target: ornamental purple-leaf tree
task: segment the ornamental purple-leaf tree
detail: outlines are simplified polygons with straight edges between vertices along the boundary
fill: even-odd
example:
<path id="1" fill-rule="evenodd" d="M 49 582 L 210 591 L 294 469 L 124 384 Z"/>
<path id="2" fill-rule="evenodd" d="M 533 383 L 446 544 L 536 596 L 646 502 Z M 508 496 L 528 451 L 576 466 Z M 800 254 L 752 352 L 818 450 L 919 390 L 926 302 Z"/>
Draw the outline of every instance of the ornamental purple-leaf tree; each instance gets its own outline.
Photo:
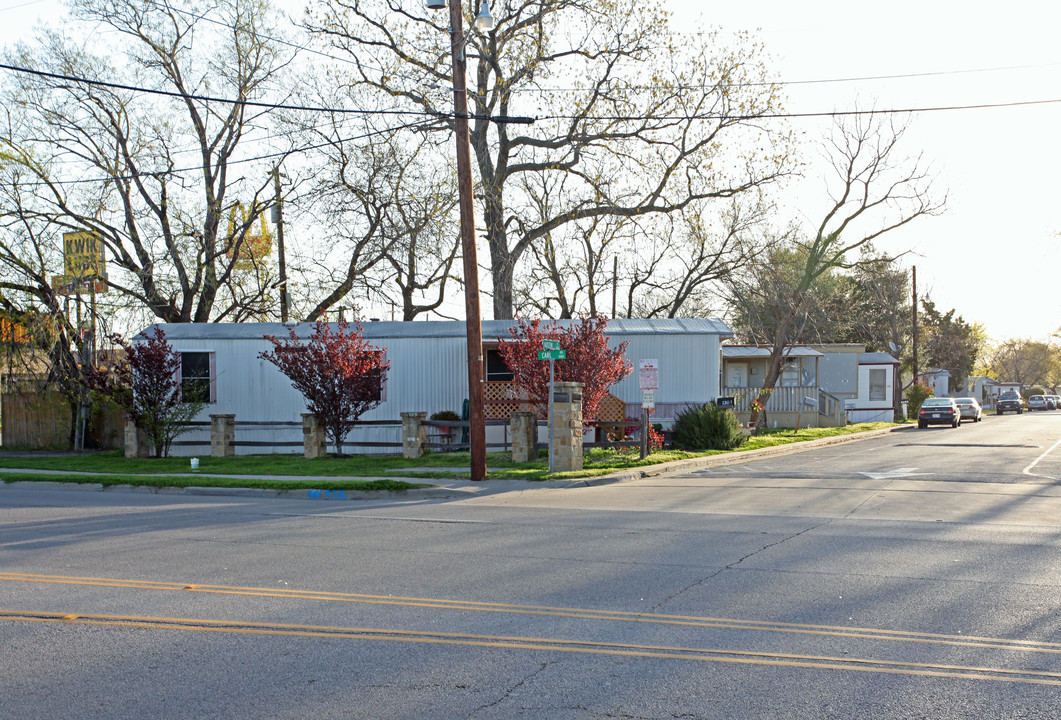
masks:
<path id="1" fill-rule="evenodd" d="M 208 398 L 182 396 L 180 355 L 166 340 L 164 330 L 155 326 L 153 334 L 141 333 L 131 344 L 115 333 L 109 338 L 124 350 L 124 357 L 111 368 L 90 368 L 85 371 L 85 383 L 90 389 L 116 403 L 145 435 L 154 448 L 155 457 L 168 457 L 173 440 L 190 429 L 190 422 L 202 409 Z"/>
<path id="2" fill-rule="evenodd" d="M 517 325 L 510 330 L 512 339 L 500 342 L 498 351 L 513 374 L 515 383 L 526 391 L 532 399 L 547 405 L 549 389 L 549 361 L 539 360 L 537 356 L 544 340 L 557 340 L 566 354 L 566 359 L 555 361 L 554 373 L 556 381 L 582 382 L 582 410 L 584 422 L 595 420 L 601 402 L 610 386 L 627 376 L 632 370 L 632 363 L 624 358 L 627 342 L 623 342 L 614 348 L 610 347 L 606 333 L 607 320 L 600 316 L 590 316 L 562 327 L 555 322 L 543 327 L 540 320 L 517 319 Z"/>
<path id="3" fill-rule="evenodd" d="M 361 325 L 350 326 L 346 321 L 335 322 L 336 330 L 327 322 L 317 321 L 314 331 L 304 343 L 292 327 L 289 338 L 281 340 L 273 336 L 264 336 L 273 346 L 273 350 L 261 353 L 259 357 L 273 363 L 305 398 L 307 410 L 316 416 L 341 457 L 343 441 L 365 412 L 379 405 L 382 399 L 382 389 L 390 363 L 384 359 L 385 348 L 372 347 L 363 339 Z"/>

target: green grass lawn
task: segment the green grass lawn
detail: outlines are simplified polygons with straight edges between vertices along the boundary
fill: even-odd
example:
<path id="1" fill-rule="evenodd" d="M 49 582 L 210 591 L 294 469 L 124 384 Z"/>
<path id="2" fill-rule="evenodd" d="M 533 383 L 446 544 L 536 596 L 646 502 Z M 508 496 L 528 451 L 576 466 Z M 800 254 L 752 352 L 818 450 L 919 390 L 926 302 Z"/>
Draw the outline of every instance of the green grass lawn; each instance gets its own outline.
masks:
<path id="1" fill-rule="evenodd" d="M 300 455 L 251 455 L 226 458 L 200 457 L 198 474 L 191 471 L 189 458 L 126 459 L 121 451 L 91 454 L 24 457 L 0 451 L 0 478 L 7 480 L 39 480 L 180 487 L 197 486 L 348 490 L 387 490 L 397 492 L 423 486 L 385 478 L 407 478 L 426 479 L 467 478 L 471 459 L 468 452 L 428 453 L 419 459 L 407 460 L 399 456 L 356 455 L 308 460 Z M 543 454 L 538 460 L 523 464 L 513 464 L 509 453 L 488 453 L 488 479 L 509 478 L 531 480 L 565 479 L 606 475 L 614 472 L 671 461 L 720 454 L 721 451 L 688 452 L 677 450 L 656 451 L 642 461 L 637 450 L 588 449 L 584 456 L 584 471 L 549 474 L 547 458 Z M 890 423 L 873 423 L 834 428 L 780 429 L 763 431 L 760 435 L 749 439 L 737 452 L 888 427 Z M 85 475 L 19 474 L 17 469 L 81 473 Z M 311 476 L 334 477 L 334 481 L 276 479 L 285 476 Z M 243 478 L 216 478 L 209 475 L 250 476 Z"/>

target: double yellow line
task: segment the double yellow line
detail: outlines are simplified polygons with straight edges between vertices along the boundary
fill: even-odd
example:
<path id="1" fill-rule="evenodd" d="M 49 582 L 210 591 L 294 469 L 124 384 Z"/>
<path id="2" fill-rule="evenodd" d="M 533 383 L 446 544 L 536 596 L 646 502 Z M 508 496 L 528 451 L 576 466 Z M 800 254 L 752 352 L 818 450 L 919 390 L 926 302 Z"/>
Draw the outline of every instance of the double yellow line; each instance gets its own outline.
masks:
<path id="1" fill-rule="evenodd" d="M 601 642 L 588 640 L 417 631 L 356 627 L 241 622 L 183 618 L 0 610 L 0 620 L 171 630 L 440 644 L 667 659 L 869 672 L 1061 686 L 1061 672 L 898 661 L 725 649 Z M 91 586 L 360 603 L 455 610 L 538 615 L 612 621 L 661 624 L 705 628 L 744 630 L 1002 650 L 1030 653 L 1061 654 L 1061 644 L 1057 643 L 790 623 L 776 623 L 733 619 L 420 598 L 100 578 L 87 578 L 0 572 L 0 582 L 58 583 Z"/>

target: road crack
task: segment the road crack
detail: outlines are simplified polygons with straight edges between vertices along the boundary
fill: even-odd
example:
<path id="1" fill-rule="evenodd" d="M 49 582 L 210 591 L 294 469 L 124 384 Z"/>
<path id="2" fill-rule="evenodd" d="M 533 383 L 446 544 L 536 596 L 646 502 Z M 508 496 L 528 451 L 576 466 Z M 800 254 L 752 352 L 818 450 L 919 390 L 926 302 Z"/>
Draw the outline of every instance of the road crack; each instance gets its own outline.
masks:
<path id="1" fill-rule="evenodd" d="M 706 576 L 695 581 L 656 603 L 650 608 L 650 612 L 659 612 L 662 607 L 689 591 L 715 578 L 725 572 L 736 568 L 747 560 L 817 529 L 829 524 L 832 520 L 827 520 L 811 526 L 771 543 L 765 545 Z"/>
<path id="2" fill-rule="evenodd" d="M 466 717 L 470 720 L 479 713 L 484 710 L 498 706 L 506 700 L 515 692 L 550 666 L 556 663 L 556 661 L 547 661 L 539 664 L 538 668 L 526 675 L 517 682 L 505 690 L 502 695 L 492 702 L 479 706 Z"/>

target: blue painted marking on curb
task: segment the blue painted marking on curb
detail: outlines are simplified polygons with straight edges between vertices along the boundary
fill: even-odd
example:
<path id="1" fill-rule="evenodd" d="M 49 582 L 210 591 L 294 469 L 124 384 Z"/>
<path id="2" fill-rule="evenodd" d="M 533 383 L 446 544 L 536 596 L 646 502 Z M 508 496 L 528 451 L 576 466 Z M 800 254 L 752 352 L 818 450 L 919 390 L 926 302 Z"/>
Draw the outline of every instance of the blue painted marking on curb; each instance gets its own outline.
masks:
<path id="1" fill-rule="evenodd" d="M 346 498 L 345 491 L 339 490 L 334 491 L 328 490 L 316 490 L 310 489 L 308 492 L 308 497 L 312 499 L 334 499 L 345 500 Z"/>

